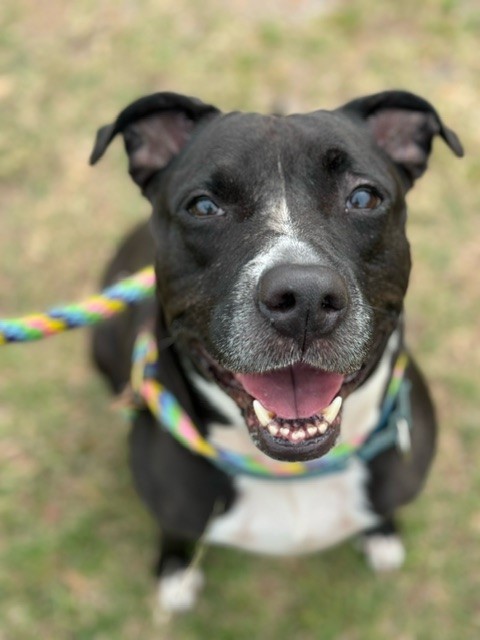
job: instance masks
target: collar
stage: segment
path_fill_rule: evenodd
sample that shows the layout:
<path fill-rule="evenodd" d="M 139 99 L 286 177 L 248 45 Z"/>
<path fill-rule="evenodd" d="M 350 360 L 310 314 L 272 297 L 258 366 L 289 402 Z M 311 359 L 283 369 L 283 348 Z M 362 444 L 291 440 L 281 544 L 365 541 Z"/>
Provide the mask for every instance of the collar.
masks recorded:
<path fill-rule="evenodd" d="M 239 453 L 213 445 L 205 439 L 173 395 L 155 377 L 158 354 L 154 336 L 148 331 L 139 334 L 134 347 L 131 384 L 134 395 L 134 409 L 148 408 L 155 417 L 160 426 L 193 453 L 206 458 L 229 475 L 243 474 L 260 478 L 281 480 L 316 476 L 343 470 L 354 455 L 364 461 L 370 460 L 395 444 L 404 455 L 409 453 L 411 424 L 410 407 L 410 384 L 404 375 L 409 359 L 405 351 L 401 351 L 396 360 L 386 392 L 380 418 L 377 425 L 363 441 L 354 443 L 346 442 L 340 443 L 322 458 L 305 462 L 282 462 Z"/>

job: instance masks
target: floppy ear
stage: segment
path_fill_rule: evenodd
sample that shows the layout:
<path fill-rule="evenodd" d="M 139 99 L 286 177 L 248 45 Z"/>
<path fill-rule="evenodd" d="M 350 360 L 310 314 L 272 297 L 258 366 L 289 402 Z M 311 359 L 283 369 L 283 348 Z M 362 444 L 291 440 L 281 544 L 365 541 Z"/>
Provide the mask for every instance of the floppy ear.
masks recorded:
<path fill-rule="evenodd" d="M 219 113 L 219 110 L 196 99 L 173 93 L 163 92 L 141 98 L 128 106 L 120 113 L 114 123 L 102 127 L 98 130 L 96 140 L 90 158 L 90 164 L 95 164 L 102 156 L 113 139 L 118 133 L 122 133 L 129 162 L 129 174 L 144 192 L 149 181 L 157 171 L 167 166 L 172 159 L 179 153 L 188 141 L 193 130 L 200 121 Z"/>
<path fill-rule="evenodd" d="M 403 91 L 387 91 L 355 100 L 344 105 L 341 110 L 366 122 L 377 144 L 385 151 L 404 174 L 410 187 L 426 170 L 434 136 L 438 134 L 458 157 L 463 156 L 463 148 L 456 134 L 444 125 L 436 110 L 425 100 L 414 94 Z"/>

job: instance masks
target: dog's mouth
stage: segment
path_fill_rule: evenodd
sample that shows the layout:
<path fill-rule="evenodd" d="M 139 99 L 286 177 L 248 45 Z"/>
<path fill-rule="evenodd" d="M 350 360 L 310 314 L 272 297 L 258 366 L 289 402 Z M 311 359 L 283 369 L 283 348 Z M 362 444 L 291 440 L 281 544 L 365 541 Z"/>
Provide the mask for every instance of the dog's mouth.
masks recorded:
<path fill-rule="evenodd" d="M 346 376 L 340 373 L 325 371 L 300 362 L 287 367 L 263 373 L 232 373 L 225 369 L 202 349 L 196 349 L 199 363 L 233 399 L 241 410 L 253 442 L 264 453 L 272 458 L 289 462 L 311 460 L 325 455 L 336 443 L 339 435 L 342 415 L 342 400 L 360 373 Z"/>
<path fill-rule="evenodd" d="M 339 434 L 342 398 L 339 394 L 344 379 L 342 375 L 323 371 L 304 364 L 299 363 L 285 368 L 260 374 L 237 374 L 235 378 L 252 400 L 245 413 L 246 422 L 253 440 L 262 451 L 275 458 L 285 460 L 305 460 L 322 456 L 333 447 Z"/>

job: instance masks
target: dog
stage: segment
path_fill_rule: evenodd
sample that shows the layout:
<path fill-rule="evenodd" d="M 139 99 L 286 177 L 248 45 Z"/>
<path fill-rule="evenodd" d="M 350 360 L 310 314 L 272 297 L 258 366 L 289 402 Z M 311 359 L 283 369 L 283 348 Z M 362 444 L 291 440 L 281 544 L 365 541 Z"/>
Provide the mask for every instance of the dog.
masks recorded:
<path fill-rule="evenodd" d="M 329 457 L 343 442 L 365 441 L 379 429 L 378 422 L 398 355 L 404 352 L 404 299 L 411 269 L 405 196 L 427 167 L 433 140 L 438 135 L 458 157 L 463 156 L 462 144 L 427 101 L 407 91 L 387 91 L 354 100 L 337 109 L 285 116 L 237 112 L 225 113 L 197 99 L 166 92 L 145 96 L 126 107 L 113 123 L 99 129 L 90 162 L 95 165 L 117 134 L 123 135 L 130 175 L 152 206 L 152 219 L 131 231 L 106 269 L 104 286 L 149 264 L 155 264 L 156 296 L 94 329 L 93 358 L 117 395 L 129 388 L 134 344 L 139 332 L 149 325 L 160 354 L 153 377 L 170 391 L 206 441 L 261 460 L 308 464 Z M 193 608 L 204 581 L 200 569 L 190 566 L 198 540 L 269 554 L 297 554 L 317 551 L 356 535 L 373 569 L 384 570 L 400 567 L 406 554 L 394 520 L 397 509 L 413 499 L 423 487 L 434 453 L 436 436 L 435 413 L 423 375 L 409 354 L 402 382 L 408 386 L 409 425 L 402 416 L 403 436 L 367 458 L 352 454 L 340 469 L 278 482 L 275 478 L 230 472 L 180 443 L 145 407 L 134 412 L 129 442 L 131 468 L 137 490 L 160 525 L 161 541 L 156 571 L 160 606 L 169 613 Z"/>

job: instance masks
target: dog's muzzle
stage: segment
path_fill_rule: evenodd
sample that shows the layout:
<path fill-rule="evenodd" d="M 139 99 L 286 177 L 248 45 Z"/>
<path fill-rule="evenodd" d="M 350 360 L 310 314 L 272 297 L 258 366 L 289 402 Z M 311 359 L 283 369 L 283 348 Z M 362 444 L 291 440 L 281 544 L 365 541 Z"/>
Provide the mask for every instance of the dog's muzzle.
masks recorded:
<path fill-rule="evenodd" d="M 235 401 L 242 411 L 252 439 L 259 449 L 271 457 L 287 461 L 307 460 L 321 457 L 335 445 L 340 431 L 342 401 L 364 366 L 370 335 L 370 323 L 358 289 L 350 276 L 348 282 L 340 272 L 330 267 L 313 262 L 299 263 L 282 262 L 264 268 L 254 280 L 241 280 L 228 303 L 218 306 L 212 327 L 213 350 L 200 343 L 195 348 L 201 369 L 212 377 Z"/>

